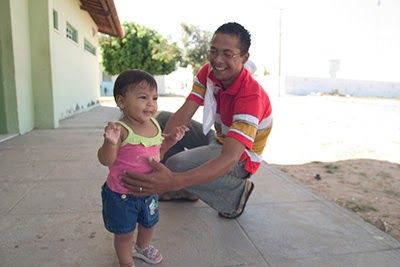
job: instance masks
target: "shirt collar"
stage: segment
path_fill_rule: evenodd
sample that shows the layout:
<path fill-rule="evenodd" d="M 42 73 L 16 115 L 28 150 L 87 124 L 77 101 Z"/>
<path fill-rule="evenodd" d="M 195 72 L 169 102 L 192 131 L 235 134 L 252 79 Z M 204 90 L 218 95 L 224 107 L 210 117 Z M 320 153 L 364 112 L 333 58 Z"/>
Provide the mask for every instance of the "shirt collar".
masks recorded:
<path fill-rule="evenodd" d="M 247 79 L 248 75 L 250 75 L 248 70 L 243 66 L 243 67 L 238 76 L 235 80 L 229 87 L 224 90 L 224 94 L 225 93 L 232 95 L 236 95 L 239 90 L 241 86 L 243 80 Z M 215 85 L 221 88 L 223 88 L 223 86 L 220 80 L 216 79 L 212 71 L 211 71 L 208 77 L 212 80 Z"/>

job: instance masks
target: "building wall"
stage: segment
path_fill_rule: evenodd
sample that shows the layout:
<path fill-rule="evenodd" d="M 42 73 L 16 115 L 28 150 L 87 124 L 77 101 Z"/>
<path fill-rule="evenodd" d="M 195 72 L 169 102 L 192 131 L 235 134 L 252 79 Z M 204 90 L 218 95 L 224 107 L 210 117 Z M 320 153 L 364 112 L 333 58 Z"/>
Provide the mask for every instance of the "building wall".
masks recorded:
<path fill-rule="evenodd" d="M 193 77 L 194 77 L 192 68 L 189 67 L 185 68 L 180 68 L 167 75 L 155 76 L 158 86 L 158 93 L 161 95 L 173 95 L 188 96 L 192 88 L 193 81 Z"/>
<path fill-rule="evenodd" d="M 49 0 L 38 0 L 34 1 L 29 1 L 29 24 L 31 53 L 31 70 L 33 91 L 35 118 L 35 128 L 58 128 L 58 121 L 54 113 L 54 90 L 56 90 L 53 85 L 52 74 L 51 54 L 50 49 L 49 22 Z"/>
<path fill-rule="evenodd" d="M 9 1 L 0 1 L 0 134 L 12 133 L 16 133 L 19 131 L 18 126 L 18 116 L 16 106 L 15 73 L 13 53 L 13 49 L 11 29 L 12 28 L 11 19 L 10 5 Z"/>
<path fill-rule="evenodd" d="M 87 12 L 80 9 L 80 0 L 1 0 L 0 5 L 0 134 L 18 133 L 23 134 L 35 128 L 57 128 L 60 120 L 80 111 L 86 110 L 98 103 L 99 95 L 99 79 L 98 40 L 97 27 Z M 66 22 L 71 24 L 78 32 L 78 39 L 77 44 L 66 37 Z M 58 11 L 58 30 L 53 28 L 53 9 Z M 84 49 L 84 38 L 88 41 L 95 50 L 94 54 Z"/>
<path fill-rule="evenodd" d="M 52 72 L 55 100 L 55 115 L 57 119 L 63 119 L 77 112 L 86 110 L 98 102 L 99 96 L 100 81 L 99 72 L 98 47 L 99 47 L 98 38 L 97 27 L 87 12 L 80 9 L 80 2 L 77 0 L 70 1 L 60 0 L 52 0 L 50 4 L 51 23 L 50 24 L 51 49 L 53 72 Z M 66 33 L 67 22 L 77 30 L 78 34 L 78 43 L 66 38 Z M 84 49 L 84 38 L 96 47 L 96 56 L 90 53 Z M 58 15 L 58 30 L 54 29 L 52 19 L 53 13 L 53 9 L 57 11 Z"/>
<path fill-rule="evenodd" d="M 15 85 L 17 101 L 18 124 L 19 132 L 22 133 L 26 133 L 34 128 L 34 104 L 31 71 L 31 52 L 29 20 L 29 0 L 18 0 L 14 1 L 10 1 L 12 28 L 12 39 L 14 60 L 15 76 Z"/>
<path fill-rule="evenodd" d="M 360 80 L 338 79 L 324 78 L 298 77 L 288 76 L 285 82 L 286 93 L 297 95 L 306 95 L 315 93 L 336 94 L 364 97 L 378 97 L 395 98 L 400 97 L 400 82 L 390 82 L 376 81 Z"/>

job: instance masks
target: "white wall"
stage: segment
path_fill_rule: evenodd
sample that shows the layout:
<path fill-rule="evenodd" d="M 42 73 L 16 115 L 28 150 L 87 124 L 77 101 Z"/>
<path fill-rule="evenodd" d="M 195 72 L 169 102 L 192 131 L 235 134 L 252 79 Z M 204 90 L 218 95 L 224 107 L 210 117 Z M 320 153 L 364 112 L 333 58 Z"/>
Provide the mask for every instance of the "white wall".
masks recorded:
<path fill-rule="evenodd" d="M 97 102 L 99 98 L 100 79 L 99 75 L 98 48 L 95 56 L 84 49 L 84 37 L 97 48 L 99 47 L 97 30 L 97 26 L 91 18 L 89 13 L 80 9 L 80 2 L 77 0 L 54 0 L 49 4 L 51 5 L 50 12 L 54 9 L 58 12 L 59 30 L 50 29 L 51 35 L 51 47 L 53 74 L 53 80 L 55 99 L 55 109 L 56 115 L 60 120 L 72 114 L 86 109 Z M 66 24 L 68 21 L 78 32 L 78 43 L 76 43 L 66 37 Z M 53 25 L 52 20 L 50 25 Z"/>
<path fill-rule="evenodd" d="M 362 80 L 333 79 L 325 78 L 286 77 L 285 85 L 287 94 L 306 95 L 314 93 L 339 93 L 344 95 L 370 97 L 384 97 L 391 98 L 400 97 L 400 83 Z"/>
<path fill-rule="evenodd" d="M 158 91 L 160 95 L 174 95 L 187 96 L 190 92 L 192 88 L 193 80 L 193 72 L 191 66 L 186 68 L 179 68 L 175 71 L 169 74 L 170 75 L 155 76 L 158 86 Z"/>
<path fill-rule="evenodd" d="M 179 67 L 178 69 L 168 75 L 158 75 L 154 76 L 157 83 L 158 91 L 158 95 L 172 95 L 187 96 L 190 92 L 192 88 L 193 80 L 192 67 L 182 68 Z M 111 81 L 101 81 L 101 94 L 104 96 L 113 96 L 113 88 L 117 75 L 113 76 L 112 77 Z M 107 93 L 106 95 L 103 88 L 107 88 Z"/>

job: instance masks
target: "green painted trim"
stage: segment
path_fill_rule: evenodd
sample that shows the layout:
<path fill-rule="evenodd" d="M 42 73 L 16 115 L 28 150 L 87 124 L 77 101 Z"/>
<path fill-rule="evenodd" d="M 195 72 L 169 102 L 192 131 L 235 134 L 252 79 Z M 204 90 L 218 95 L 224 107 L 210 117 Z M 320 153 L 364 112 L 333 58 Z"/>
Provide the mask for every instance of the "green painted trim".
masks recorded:
<path fill-rule="evenodd" d="M 15 71 L 14 54 L 12 41 L 12 37 L 10 7 L 10 0 L 2 0 L 0 3 L 0 134 L 5 134 L 18 133 L 19 131 L 18 121 L 17 98 L 16 94 Z"/>
<path fill-rule="evenodd" d="M 2 62 L 2 53 L 1 51 L 2 47 L 0 42 L 0 134 L 6 134 L 8 133 L 7 128 L 7 121 L 5 107 L 4 89 L 3 82 L 3 71 L 2 71 L 4 68 Z M 0 9 L 2 8 L 0 4 Z M 1 19 L 0 22 L 1 24 Z"/>
<path fill-rule="evenodd" d="M 35 124 L 35 128 L 57 128 L 59 123 L 55 117 L 52 73 L 51 54 L 51 43 L 49 30 L 53 28 L 52 21 L 53 21 L 52 14 L 49 4 L 49 0 L 37 0 L 33 1 L 29 1 L 29 16 L 30 26 L 31 52 L 32 58 L 31 62 L 33 94 L 34 98 Z"/>
<path fill-rule="evenodd" d="M 7 128 L 7 120 L 6 115 L 5 104 L 4 89 L 3 74 L 4 64 L 2 64 L 2 45 L 0 41 L 0 134 L 6 134 L 8 133 Z M 4 9 L 3 8 L 1 4 L 0 5 L 0 10 Z M 0 18 L 4 18 L 1 13 Z M 2 24 L 2 19 L 0 19 L 0 24 Z M 1 36 L 0 39 L 2 39 Z"/>

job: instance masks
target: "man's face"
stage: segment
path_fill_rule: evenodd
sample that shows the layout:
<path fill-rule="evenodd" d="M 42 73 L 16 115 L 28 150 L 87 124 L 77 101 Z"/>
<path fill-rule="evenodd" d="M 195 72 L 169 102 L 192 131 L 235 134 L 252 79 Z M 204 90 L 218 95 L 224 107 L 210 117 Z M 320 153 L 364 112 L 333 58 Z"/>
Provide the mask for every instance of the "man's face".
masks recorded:
<path fill-rule="evenodd" d="M 213 36 L 210 49 L 208 58 L 213 70 L 212 70 L 214 75 L 224 86 L 226 88 L 232 84 L 238 76 L 249 56 L 248 52 L 242 55 L 241 56 L 239 37 L 232 35 L 222 33 L 218 33 Z"/>

